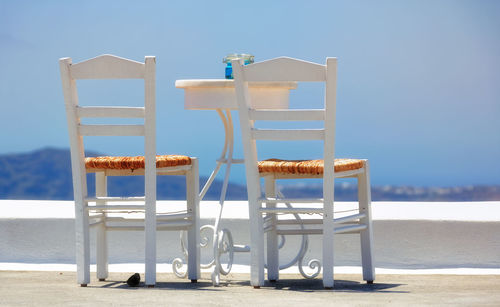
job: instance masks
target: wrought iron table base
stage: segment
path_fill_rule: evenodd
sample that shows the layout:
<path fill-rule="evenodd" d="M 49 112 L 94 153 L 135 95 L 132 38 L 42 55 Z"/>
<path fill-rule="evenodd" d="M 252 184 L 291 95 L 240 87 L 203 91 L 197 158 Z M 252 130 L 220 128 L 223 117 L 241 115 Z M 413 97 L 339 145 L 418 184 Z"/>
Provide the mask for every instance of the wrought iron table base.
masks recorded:
<path fill-rule="evenodd" d="M 250 246 L 238 244 L 234 244 L 230 230 L 225 228 L 221 229 L 220 224 L 229 181 L 230 172 L 232 164 L 240 164 L 244 163 L 244 159 L 233 159 L 234 137 L 234 128 L 230 109 L 224 109 L 225 113 L 220 109 L 216 109 L 223 123 L 225 131 L 225 140 L 223 149 L 220 157 L 216 162 L 216 166 L 200 193 L 200 203 L 219 172 L 222 164 L 226 164 L 225 174 L 220 197 L 218 209 L 214 225 L 203 225 L 200 229 L 201 234 L 209 229 L 212 233 L 213 238 L 212 242 L 213 254 L 213 258 L 208 264 L 201 264 L 201 269 L 207 269 L 213 267 L 211 277 L 213 285 L 219 285 L 220 281 L 220 275 L 228 275 L 231 271 L 234 258 L 234 253 L 243 252 L 250 252 Z M 321 268 L 321 264 L 319 260 L 315 259 L 310 260 L 307 265 L 310 269 L 315 270 L 312 274 L 307 274 L 303 269 L 303 262 L 308 246 L 308 235 L 303 235 L 298 253 L 290 262 L 279 267 L 280 271 L 296 264 L 298 265 L 299 271 L 304 278 L 314 278 L 319 275 Z M 184 279 L 187 275 L 187 271 L 182 271 L 185 262 L 180 258 L 175 258 L 172 264 L 173 271 L 176 276 Z M 180 233 L 181 249 L 186 260 L 188 255 L 186 245 L 186 235 L 184 231 Z M 207 247 L 210 241 L 209 237 L 201 235 L 200 243 L 201 247 Z M 286 241 L 284 236 L 280 234 L 279 250 L 283 247 Z M 228 255 L 228 262 L 224 266 L 221 262 L 221 256 L 226 254 Z M 300 220 L 299 214 L 294 214 L 296 219 Z M 279 198 L 283 196 L 278 192 Z M 285 205 L 291 207 L 290 203 Z M 300 229 L 304 229 L 303 224 Z"/>

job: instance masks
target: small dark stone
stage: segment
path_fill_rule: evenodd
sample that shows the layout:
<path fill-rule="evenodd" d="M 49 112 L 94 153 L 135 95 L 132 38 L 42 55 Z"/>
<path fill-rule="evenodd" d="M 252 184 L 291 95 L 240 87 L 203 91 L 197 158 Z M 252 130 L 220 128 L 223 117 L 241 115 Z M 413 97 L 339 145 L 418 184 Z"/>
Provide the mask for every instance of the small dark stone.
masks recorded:
<path fill-rule="evenodd" d="M 140 274 L 138 273 L 136 273 L 134 274 L 128 278 L 127 283 L 130 287 L 135 287 L 139 286 L 140 282 Z"/>

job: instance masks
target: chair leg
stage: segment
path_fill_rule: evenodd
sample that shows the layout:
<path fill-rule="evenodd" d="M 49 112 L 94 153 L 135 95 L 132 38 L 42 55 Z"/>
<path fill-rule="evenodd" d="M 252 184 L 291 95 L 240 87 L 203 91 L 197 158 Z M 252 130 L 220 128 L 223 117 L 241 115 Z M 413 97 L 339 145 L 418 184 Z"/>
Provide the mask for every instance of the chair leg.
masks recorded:
<path fill-rule="evenodd" d="M 97 227 L 96 232 L 96 263 L 97 270 L 96 274 L 99 281 L 104 281 L 108 276 L 108 254 L 107 233 L 105 221 L 106 219 L 106 215 L 104 212 L 101 216 L 101 220 L 102 224 Z"/>
<path fill-rule="evenodd" d="M 334 284 L 333 270 L 334 264 L 334 234 L 333 211 L 333 205 L 331 202 L 325 204 L 323 220 L 323 238 L 322 242 L 323 244 L 322 248 L 323 272 L 323 286 L 328 289 L 333 288 Z"/>
<path fill-rule="evenodd" d="M 150 170 L 151 165 L 148 165 L 148 160 L 146 160 L 145 190 L 145 263 L 145 285 L 149 287 L 154 287 L 156 280 L 156 231 L 157 227 L 156 214 L 156 169 Z"/>
<path fill-rule="evenodd" d="M 264 249 L 263 226 L 262 215 L 259 209 L 260 205 L 257 200 L 259 196 L 258 191 L 259 191 L 258 187 L 251 186 L 254 184 L 258 184 L 258 179 L 256 182 L 246 183 L 249 191 L 249 209 L 250 231 L 250 244 L 251 248 L 250 252 L 251 256 L 251 285 L 255 288 L 257 288 L 264 285 Z"/>
<path fill-rule="evenodd" d="M 251 285 L 255 287 L 259 287 L 264 285 L 264 251 L 263 228 L 262 218 L 260 213 L 252 215 L 253 223 L 251 220 L 251 281 Z M 255 202 L 254 206 L 258 205 Z"/>
<path fill-rule="evenodd" d="M 334 218 L 333 210 L 334 200 L 334 183 L 333 164 L 330 168 L 325 162 L 325 169 L 327 169 L 324 174 L 323 183 L 323 226 L 322 249 L 323 271 L 323 284 L 324 288 L 331 289 L 334 285 Z"/>
<path fill-rule="evenodd" d="M 371 207 L 371 194 L 368 161 L 365 161 L 365 172 L 358 176 L 358 187 L 359 209 L 360 213 L 365 213 L 366 217 L 360 220 L 361 223 L 366 225 L 368 227 L 360 233 L 363 279 L 369 283 L 372 283 L 375 279 L 375 270 L 373 260 L 373 237 L 372 230 Z"/>
<path fill-rule="evenodd" d="M 146 213 L 145 228 L 145 282 L 146 286 L 154 286 L 156 282 L 156 235 L 155 231 L 156 225 L 155 216 L 148 216 Z"/>
<path fill-rule="evenodd" d="M 193 223 L 188 232 L 188 277 L 192 282 L 196 282 L 200 277 L 200 245 L 199 204 L 199 184 L 198 159 L 192 159 L 191 170 L 187 172 L 186 176 L 187 198 L 187 210 L 193 215 Z"/>
<path fill-rule="evenodd" d="M 77 283 L 83 287 L 90 283 L 90 251 L 89 228 L 89 220 L 88 211 L 84 209 L 86 204 L 83 200 L 83 196 L 75 200 L 75 230 L 76 254 L 77 276 Z"/>
<path fill-rule="evenodd" d="M 269 281 L 277 281 L 279 278 L 279 259 L 278 238 L 276 228 L 277 227 L 276 223 L 277 219 L 276 214 L 270 214 L 270 221 L 272 225 L 273 229 L 267 232 L 267 273 Z M 276 183 L 274 177 L 268 176 L 270 177 L 265 177 L 265 191 L 266 197 L 276 197 Z M 268 207 L 276 207 L 275 203 L 270 203 L 265 205 Z"/>
<path fill-rule="evenodd" d="M 101 224 L 97 227 L 96 236 L 96 255 L 97 277 L 99 281 L 104 281 L 108 276 L 108 248 L 107 239 L 106 220 L 107 214 L 102 212 L 101 217 Z M 96 178 L 96 197 L 103 197 L 107 196 L 107 178 L 103 172 L 99 172 L 95 174 Z"/>

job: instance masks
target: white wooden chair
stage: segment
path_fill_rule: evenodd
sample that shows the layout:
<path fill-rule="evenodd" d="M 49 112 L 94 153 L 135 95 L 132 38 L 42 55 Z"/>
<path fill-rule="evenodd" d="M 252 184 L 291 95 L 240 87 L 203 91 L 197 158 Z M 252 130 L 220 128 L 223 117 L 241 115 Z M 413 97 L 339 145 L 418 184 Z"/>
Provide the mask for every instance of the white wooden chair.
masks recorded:
<path fill-rule="evenodd" d="M 155 72 L 155 57 L 147 56 L 144 63 L 134 61 L 110 55 L 102 55 L 73 65 L 71 58 L 63 58 L 59 60 L 69 133 L 75 206 L 76 246 L 77 282 L 85 287 L 90 281 L 90 259 L 89 226 L 95 227 L 97 231 L 96 245 L 97 279 L 104 280 L 108 275 L 107 231 L 118 230 L 145 231 L 145 285 L 154 286 L 156 282 L 156 230 L 188 230 L 188 278 L 194 282 L 200 277 L 199 212 L 199 180 L 197 159 L 178 155 L 156 156 Z M 144 79 L 145 100 L 144 107 L 103 107 L 79 106 L 76 82 L 80 79 Z M 85 158 L 83 136 L 144 136 L 144 156 L 134 157 L 99 157 Z M 186 213 L 158 214 L 156 206 L 156 175 L 185 175 L 187 187 L 187 204 Z M 107 197 L 107 176 L 130 176 L 140 175 L 145 177 L 145 197 Z M 142 118 L 144 123 L 137 125 L 91 125 L 82 123 L 81 118 Z M 96 197 L 88 196 L 86 173 L 96 173 Z"/>
<path fill-rule="evenodd" d="M 269 281 L 277 280 L 279 276 L 278 235 L 322 234 L 323 284 L 325 288 L 333 288 L 334 233 L 360 233 L 363 277 L 367 282 L 372 283 L 375 277 L 372 254 L 372 233 L 370 207 L 371 200 L 368 161 L 353 159 L 334 159 L 337 58 L 327 58 L 326 66 L 284 57 L 244 66 L 236 59 L 232 64 L 239 110 L 240 124 L 243 142 L 249 206 L 251 245 L 251 286 L 260 287 L 264 282 L 264 232 L 267 233 L 267 272 Z M 248 92 L 248 82 L 294 82 L 324 82 L 326 87 L 324 109 L 293 109 L 277 110 L 253 109 Z M 323 160 L 286 160 L 272 159 L 260 161 L 257 157 L 256 140 L 323 140 Z M 306 178 L 323 178 L 323 199 L 288 199 L 278 198 L 275 180 L 280 179 L 303 179 Z M 346 177 L 358 178 L 359 208 L 355 214 L 334 219 L 334 179 Z M 257 129 L 254 125 L 256 121 L 324 121 L 324 129 Z M 322 218 L 302 220 L 285 218 L 291 214 L 322 214 Z M 265 197 L 261 196 L 260 176 L 265 179 Z M 302 224 L 300 229 L 290 229 L 290 225 L 298 224 Z M 282 205 L 291 203 L 301 203 L 300 207 Z M 319 209 L 314 203 L 323 204 Z"/>

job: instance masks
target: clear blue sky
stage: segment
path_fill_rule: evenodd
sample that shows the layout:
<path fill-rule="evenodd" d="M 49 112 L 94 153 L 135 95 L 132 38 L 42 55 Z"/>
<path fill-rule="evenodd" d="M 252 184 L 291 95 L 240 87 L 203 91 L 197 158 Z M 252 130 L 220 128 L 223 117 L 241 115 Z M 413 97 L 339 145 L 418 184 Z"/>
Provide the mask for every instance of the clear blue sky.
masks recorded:
<path fill-rule="evenodd" d="M 323 63 L 327 56 L 339 57 L 336 156 L 368 158 L 371 162 L 373 185 L 450 186 L 476 184 L 500 184 L 500 1 L 424 1 L 82 1 L 0 1 L 0 154 L 30 151 L 48 146 L 63 148 L 69 147 L 58 63 L 59 57 L 72 57 L 74 63 L 106 52 L 141 61 L 147 55 L 156 55 L 157 61 L 158 153 L 185 153 L 201 158 L 201 175 L 209 175 L 222 146 L 223 128 L 215 112 L 183 110 L 183 91 L 173 87 L 176 79 L 201 78 L 222 78 L 224 67 L 220 60 L 226 53 L 245 52 L 254 54 L 257 61 L 280 56 L 288 56 Z M 142 152 L 139 143 L 112 142 L 106 138 L 88 143 L 88 148 L 107 153 L 126 153 L 128 145 L 135 154 Z M 297 157 L 308 158 L 309 147 L 284 147 Z M 140 97 L 139 89 L 112 97 L 116 102 Z M 243 182 L 243 168 L 238 166 L 232 180 Z M 87 98 L 94 99 L 98 94 L 88 94 Z M 242 152 L 238 142 L 237 155 Z M 307 91 L 297 101 L 308 96 Z"/>

